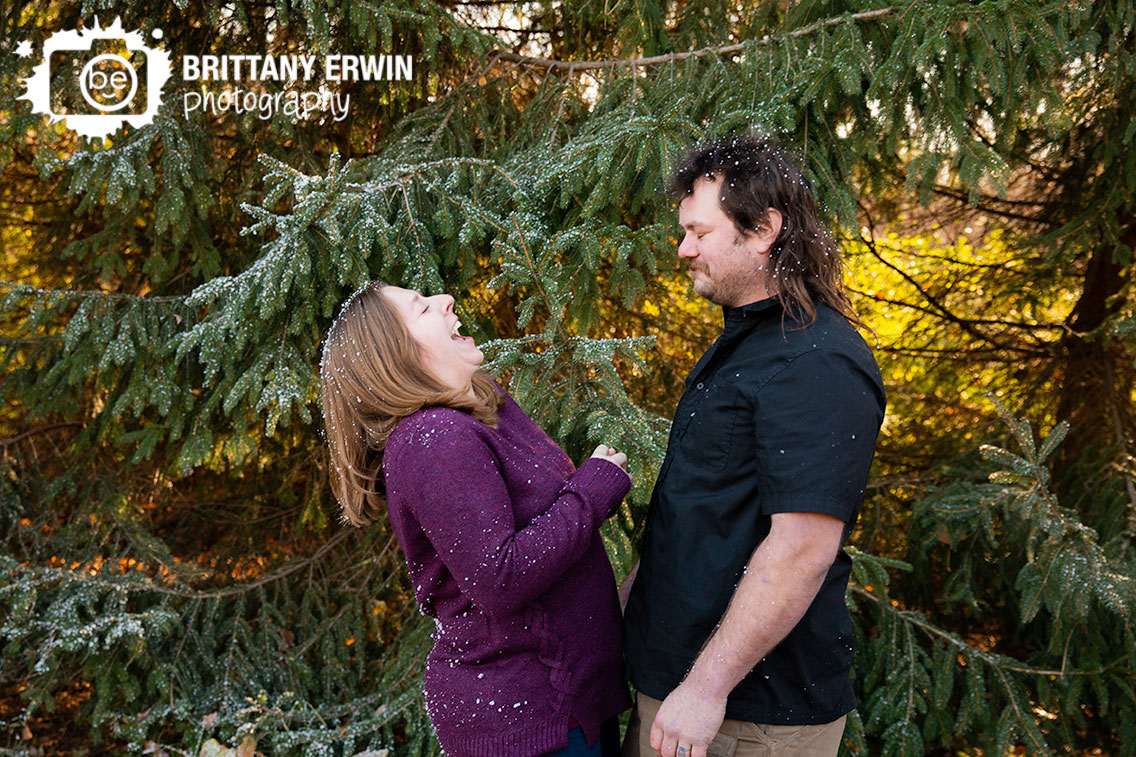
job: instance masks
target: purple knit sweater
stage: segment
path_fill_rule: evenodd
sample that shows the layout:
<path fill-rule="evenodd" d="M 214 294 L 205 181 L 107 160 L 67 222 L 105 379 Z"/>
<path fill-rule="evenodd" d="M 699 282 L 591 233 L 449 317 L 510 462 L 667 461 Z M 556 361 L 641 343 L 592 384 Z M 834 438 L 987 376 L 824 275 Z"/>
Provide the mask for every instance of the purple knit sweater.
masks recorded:
<path fill-rule="evenodd" d="M 610 461 L 588 458 L 577 471 L 570 459 L 507 395 L 495 430 L 462 411 L 438 407 L 422 409 L 398 423 L 382 455 L 388 511 L 396 535 L 404 551 L 420 610 L 436 620 L 435 644 L 428 657 L 424 683 L 427 708 L 441 745 L 449 757 L 530 757 L 565 747 L 571 717 L 579 723 L 590 745 L 597 741 L 601 722 L 631 706 L 623 676 L 621 616 L 613 573 L 597 530 L 630 488 L 629 476 Z"/>

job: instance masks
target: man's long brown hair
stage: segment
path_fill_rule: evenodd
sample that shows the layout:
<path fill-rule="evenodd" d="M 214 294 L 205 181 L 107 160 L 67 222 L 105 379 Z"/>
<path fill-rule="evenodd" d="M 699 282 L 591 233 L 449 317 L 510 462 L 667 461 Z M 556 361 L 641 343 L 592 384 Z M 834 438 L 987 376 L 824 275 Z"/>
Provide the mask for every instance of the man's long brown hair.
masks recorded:
<path fill-rule="evenodd" d="M 333 491 L 343 510 L 344 518 L 354 526 L 367 525 L 380 517 L 385 500 L 382 473 L 382 456 L 388 440 L 399 421 L 426 406 L 444 406 L 466 411 L 485 424 L 494 427 L 503 398 L 487 373 L 478 370 L 473 377 L 474 396 L 445 386 L 422 366 L 419 350 L 395 306 L 382 292 L 384 282 L 368 281 L 348 299 L 326 335 L 320 365 L 320 377 L 324 423 L 330 458 L 330 472 Z"/>
<path fill-rule="evenodd" d="M 842 261 L 831 234 L 819 220 L 816 200 L 810 183 L 783 147 L 768 137 L 738 136 L 700 144 L 691 149 L 676 168 L 668 189 L 669 194 L 679 200 L 693 192 L 695 182 L 700 178 L 721 179 L 719 204 L 741 234 L 747 236 L 769 223 L 768 208 L 774 208 L 783 216 L 781 229 L 769 252 L 770 267 L 768 285 L 789 318 L 807 326 L 816 322 L 815 300 L 831 307 L 857 326 L 864 325 L 854 312 L 842 286 Z"/>

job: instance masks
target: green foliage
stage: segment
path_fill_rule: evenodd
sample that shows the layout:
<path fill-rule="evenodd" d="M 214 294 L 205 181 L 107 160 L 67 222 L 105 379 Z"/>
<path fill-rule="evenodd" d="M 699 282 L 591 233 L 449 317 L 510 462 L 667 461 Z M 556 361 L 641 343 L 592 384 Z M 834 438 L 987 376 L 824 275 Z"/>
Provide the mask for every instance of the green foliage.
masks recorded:
<path fill-rule="evenodd" d="M 419 685 L 421 660 L 430 642 L 430 625 L 423 617 L 393 615 L 384 601 L 359 597 L 361 584 L 380 596 L 393 585 L 402 592 L 400 565 L 388 539 L 379 557 L 344 574 L 320 576 L 311 572 L 323 555 L 345 560 L 351 555 L 375 551 L 380 545 L 342 531 L 312 557 L 254 581 L 211 591 L 195 591 L 106 565 L 32 568 L 4 556 L 0 566 L 9 580 L 0 592 L 5 612 L 0 638 L 4 638 L 4 675 L 19 675 L 30 684 L 22 695 L 25 709 L 12 720 L 18 722 L 39 708 L 53 709 L 58 689 L 77 677 L 93 688 L 93 707 L 87 714 L 95 742 L 108 737 L 137 751 L 146 742 L 173 740 L 166 749 L 195 752 L 209 736 L 234 744 L 251 735 L 264 752 L 316 754 L 339 750 L 378 749 L 401 741 L 406 754 L 435 754 Z M 289 580 L 293 574 L 308 568 L 307 581 Z M 359 695 L 343 700 L 343 690 L 361 691 Z"/>
<path fill-rule="evenodd" d="M 1129 733 L 1133 724 L 1130 710 L 1114 703 L 1132 701 L 1131 672 L 1136 661 L 1136 632 L 1131 621 L 1136 595 L 1136 577 L 1129 566 L 1106 556 L 1095 534 L 1070 511 L 1060 507 L 1048 485 L 1046 462 L 1068 431 L 1061 423 L 1038 445 L 1027 421 L 1016 418 L 994 401 L 1021 454 L 984 444 L 983 457 L 994 464 L 986 483 L 958 483 L 932 491 L 915 506 L 912 532 L 923 540 L 913 545 L 913 565 L 890 562 L 915 577 L 936 573 L 935 559 L 964 560 L 967 568 L 950 572 L 952 580 L 974 582 L 974 563 L 997 564 L 1007 583 L 1004 596 L 974 586 L 954 587 L 948 601 L 976 604 L 978 595 L 988 597 L 972 628 L 993 627 L 992 614 L 1012 613 L 996 626 L 1003 630 L 1003 646 L 1021 645 L 1030 651 L 1020 658 L 978 641 L 982 634 L 949 632 L 939 618 L 906 608 L 888 592 L 889 578 L 880 559 L 856 552 L 849 598 L 861 622 L 857 640 L 861 717 L 868 732 L 882 730 L 882 754 L 922 754 L 932 745 L 971 744 L 989 754 L 1002 754 L 1015 744 L 1024 744 L 1029 754 L 1055 754 L 1054 742 L 1069 747 L 1078 731 Z M 1133 754 L 1131 743 L 1124 741 L 1120 754 Z M 1035 641 L 1027 645 L 1017 634 Z"/>

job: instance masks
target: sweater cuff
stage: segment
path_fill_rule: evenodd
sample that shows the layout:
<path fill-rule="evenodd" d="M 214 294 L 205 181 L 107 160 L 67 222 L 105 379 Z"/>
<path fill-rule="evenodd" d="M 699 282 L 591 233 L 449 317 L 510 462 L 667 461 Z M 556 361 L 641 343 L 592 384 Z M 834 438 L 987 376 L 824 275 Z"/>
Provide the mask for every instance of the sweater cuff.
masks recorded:
<path fill-rule="evenodd" d="M 631 487 L 631 479 L 628 473 L 611 461 L 601 458 L 591 457 L 584 461 L 573 476 L 569 480 L 567 487 L 580 493 L 595 509 L 602 518 L 606 518 L 618 503 L 627 495 Z"/>

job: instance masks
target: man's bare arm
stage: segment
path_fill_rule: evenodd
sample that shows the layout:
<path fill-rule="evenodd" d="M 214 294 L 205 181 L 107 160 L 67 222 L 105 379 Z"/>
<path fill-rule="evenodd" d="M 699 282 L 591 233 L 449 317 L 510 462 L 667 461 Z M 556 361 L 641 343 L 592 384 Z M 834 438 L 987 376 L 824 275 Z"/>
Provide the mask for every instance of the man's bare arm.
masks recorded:
<path fill-rule="evenodd" d="M 707 747 L 724 720 L 726 698 L 739 681 L 795 627 L 817 595 L 840 547 L 845 522 L 835 517 L 816 513 L 774 513 L 770 532 L 753 553 L 720 624 L 704 646 L 683 683 L 668 696 L 659 711 L 651 731 L 651 744 L 662 757 L 674 757 L 679 746 L 692 748 L 691 757 L 705 757 Z"/>

